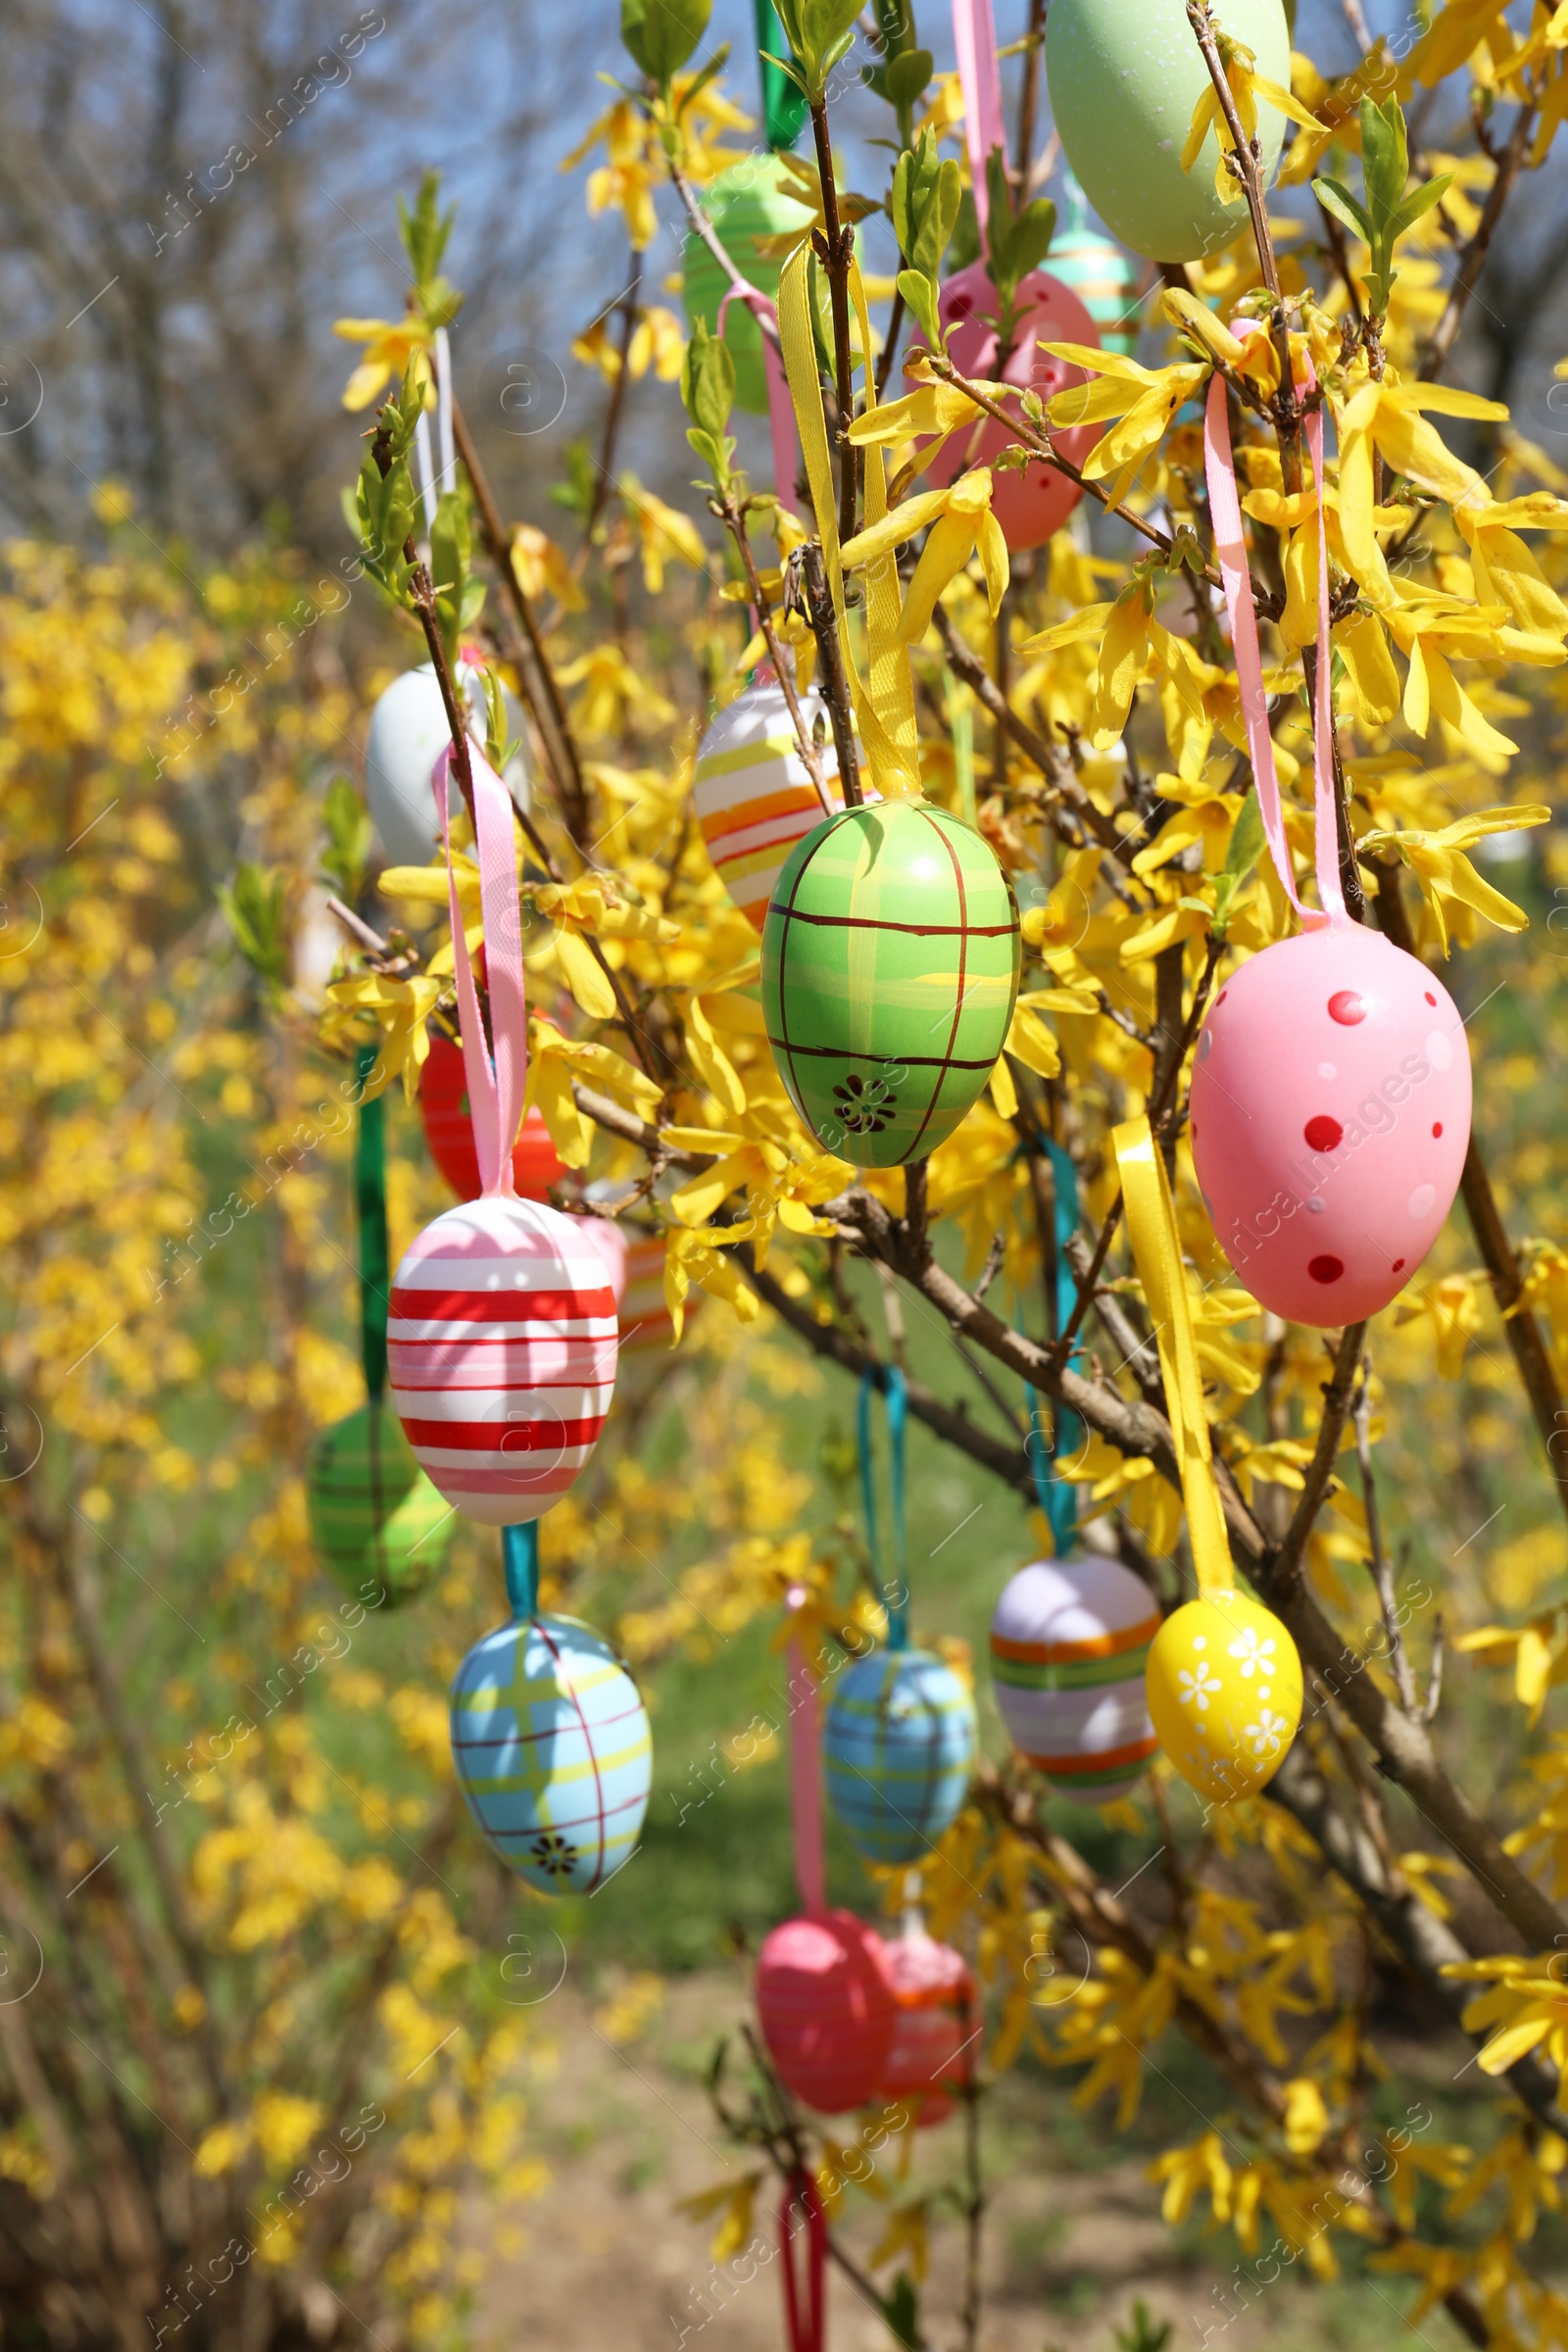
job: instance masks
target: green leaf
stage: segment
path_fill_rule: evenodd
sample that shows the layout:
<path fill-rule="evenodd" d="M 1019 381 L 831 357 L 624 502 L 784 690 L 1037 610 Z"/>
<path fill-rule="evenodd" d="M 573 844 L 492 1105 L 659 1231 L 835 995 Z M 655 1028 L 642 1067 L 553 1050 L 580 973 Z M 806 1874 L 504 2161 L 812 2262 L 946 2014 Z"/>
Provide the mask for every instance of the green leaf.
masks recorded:
<path fill-rule="evenodd" d="M 459 658 L 463 627 L 469 616 L 468 603 L 471 534 L 466 496 L 456 490 L 442 493 L 431 532 L 431 569 L 436 589 L 437 614 L 449 663 L 455 666 Z"/>
<path fill-rule="evenodd" d="M 1402 198 L 1408 174 L 1406 139 L 1402 114 L 1396 99 L 1391 98 L 1381 103 L 1364 98 L 1358 108 L 1362 137 L 1362 169 L 1367 210 L 1374 224 L 1381 227 L 1396 210 Z"/>
<path fill-rule="evenodd" d="M 253 863 L 243 862 L 236 867 L 232 885 L 218 884 L 216 894 L 232 936 L 243 956 L 273 995 L 285 985 L 290 975 L 291 942 L 282 871 L 270 872 Z"/>
<path fill-rule="evenodd" d="M 683 402 L 694 424 L 714 439 L 722 438 L 734 401 L 735 377 L 733 358 L 724 340 L 712 334 L 704 321 L 697 320 L 683 359 L 681 389 Z"/>
<path fill-rule="evenodd" d="M 1050 198 L 1039 198 L 1032 201 L 1018 217 L 1013 228 L 1009 249 L 1009 257 L 1015 286 L 1047 258 L 1054 230 L 1057 213 L 1054 204 Z"/>
<path fill-rule="evenodd" d="M 641 72 L 666 94 L 672 77 L 687 64 L 706 31 L 712 0 L 621 0 L 621 40 Z"/>
<path fill-rule="evenodd" d="M 776 0 L 777 12 L 788 37 L 799 71 L 797 76 L 812 105 L 823 100 L 827 76 L 854 45 L 860 0 Z"/>
<path fill-rule="evenodd" d="M 1399 237 L 1418 220 L 1440 203 L 1452 181 L 1452 173 L 1443 173 L 1420 185 L 1409 194 L 1394 216 L 1390 225 L 1391 239 Z"/>
<path fill-rule="evenodd" d="M 1370 246 L 1373 239 L 1372 224 L 1361 205 L 1341 183 L 1327 176 L 1318 176 L 1312 182 L 1313 191 L 1326 211 Z"/>
<path fill-rule="evenodd" d="M 346 778 L 337 775 L 328 784 L 323 801 L 323 817 L 328 843 L 319 859 L 321 869 L 336 886 L 340 896 L 352 906 L 361 893 L 372 843 L 372 819 L 360 794 Z"/>
<path fill-rule="evenodd" d="M 456 217 L 455 205 L 442 214 L 439 207 L 440 173 L 428 170 L 422 180 L 417 198 L 412 209 L 400 195 L 398 205 L 401 237 L 416 286 L 422 294 L 426 286 L 435 280 Z"/>
<path fill-rule="evenodd" d="M 942 339 L 938 312 L 938 287 L 934 278 L 921 271 L 904 269 L 898 273 L 897 284 L 907 308 L 919 323 L 931 349 L 941 349 Z"/>
<path fill-rule="evenodd" d="M 1250 789 L 1234 825 L 1222 872 L 1238 881 L 1244 880 L 1257 860 L 1266 840 L 1256 789 Z"/>
<path fill-rule="evenodd" d="M 934 68 L 933 54 L 923 49 L 909 49 L 891 59 L 883 73 L 883 89 L 889 101 L 897 107 L 911 107 L 919 100 L 929 83 Z"/>
<path fill-rule="evenodd" d="M 879 2302 L 885 2321 L 897 2343 L 908 2352 L 916 2352 L 920 2342 L 919 2297 L 913 2278 L 907 2271 L 901 2271 L 896 2278 L 891 2294 Z"/>

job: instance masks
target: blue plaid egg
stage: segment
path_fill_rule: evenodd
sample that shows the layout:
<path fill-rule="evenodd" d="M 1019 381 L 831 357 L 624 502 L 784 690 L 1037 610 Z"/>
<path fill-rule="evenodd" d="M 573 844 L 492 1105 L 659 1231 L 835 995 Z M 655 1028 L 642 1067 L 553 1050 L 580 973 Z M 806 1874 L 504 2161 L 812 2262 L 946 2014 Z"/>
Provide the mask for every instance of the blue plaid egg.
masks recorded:
<path fill-rule="evenodd" d="M 823 1719 L 823 1752 L 827 1792 L 833 1810 L 861 1855 L 877 1863 L 898 1864 L 918 1860 L 955 1820 L 964 1800 L 977 1750 L 977 1725 L 971 1693 L 955 1671 L 930 1652 L 910 1649 L 879 1652 L 851 1664 L 844 1672 Z"/>
<path fill-rule="evenodd" d="M 500 1627 L 472 1647 L 455 1678 L 451 1698 L 451 1734 L 455 1763 L 469 1810 L 495 1852 L 528 1884 L 546 1893 L 591 1893 L 631 1857 L 646 1814 L 651 1783 L 651 1737 L 647 1713 L 629 1673 L 595 1630 L 572 1618 L 537 1616 Z"/>

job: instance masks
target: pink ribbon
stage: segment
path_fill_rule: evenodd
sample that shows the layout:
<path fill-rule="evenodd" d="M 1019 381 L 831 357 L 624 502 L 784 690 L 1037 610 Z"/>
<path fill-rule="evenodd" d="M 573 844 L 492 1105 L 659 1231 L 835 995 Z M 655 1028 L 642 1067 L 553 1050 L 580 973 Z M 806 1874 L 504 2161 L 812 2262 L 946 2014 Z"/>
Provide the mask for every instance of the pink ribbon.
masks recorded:
<path fill-rule="evenodd" d="M 795 419 L 777 335 L 777 315 L 774 303 L 757 288 L 745 283 L 731 285 L 720 304 L 716 330 L 722 337 L 728 305 L 733 299 L 742 301 L 758 320 L 761 336 L 767 388 L 769 423 L 776 493 L 783 507 L 796 512 L 797 441 Z M 766 331 L 770 321 L 774 333 Z"/>
<path fill-rule="evenodd" d="M 955 45 L 965 113 L 965 134 L 975 207 L 983 237 L 987 225 L 989 205 L 986 166 L 989 155 L 998 147 L 1005 147 L 999 64 L 991 0 L 954 0 L 953 13 Z"/>
<path fill-rule="evenodd" d="M 514 1198 L 511 1154 L 520 1127 L 527 1067 L 527 1035 L 521 949 L 521 928 L 512 806 L 508 791 L 470 736 L 468 750 L 473 795 L 487 983 L 494 1059 L 487 1049 L 451 858 L 448 803 L 454 751 L 449 742 L 433 764 L 432 779 L 449 871 L 449 906 L 467 1090 L 483 1196 Z"/>
<path fill-rule="evenodd" d="M 1316 884 L 1322 911 L 1304 906 L 1297 889 L 1286 834 L 1261 662 L 1251 584 L 1230 433 L 1224 377 L 1217 373 L 1211 379 L 1205 410 L 1204 451 L 1211 522 L 1231 630 L 1243 716 L 1265 837 L 1286 897 L 1305 929 L 1348 921 L 1339 867 L 1339 843 L 1332 758 L 1333 725 L 1322 410 L 1307 415 L 1307 437 L 1317 482 L 1318 598 L 1317 670 L 1314 717 L 1314 856 Z M 1307 362 L 1306 389 L 1315 387 L 1315 373 Z M 1237 321 L 1237 332 L 1247 331 L 1254 322 Z"/>
<path fill-rule="evenodd" d="M 825 1907 L 817 1691 L 798 1638 L 792 1633 L 787 1652 L 790 1728 L 790 1787 L 795 1870 L 803 1906 L 807 1914 L 819 1915 Z M 804 1588 L 795 1587 L 788 1595 L 791 1612 L 798 1609 L 805 1597 Z"/>

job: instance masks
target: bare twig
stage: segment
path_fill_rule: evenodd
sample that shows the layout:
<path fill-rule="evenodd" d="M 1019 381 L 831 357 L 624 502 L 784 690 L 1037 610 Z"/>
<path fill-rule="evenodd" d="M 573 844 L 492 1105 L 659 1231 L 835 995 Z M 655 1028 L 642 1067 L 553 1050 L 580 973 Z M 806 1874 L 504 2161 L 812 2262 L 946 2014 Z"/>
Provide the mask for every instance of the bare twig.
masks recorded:
<path fill-rule="evenodd" d="M 1534 102 L 1520 106 L 1506 148 L 1502 154 L 1476 231 L 1464 253 L 1444 311 L 1421 362 L 1419 378 L 1433 381 L 1444 368 L 1484 267 L 1495 230 L 1526 155 L 1538 113 Z"/>
<path fill-rule="evenodd" d="M 785 571 L 785 609 L 804 611 L 816 640 L 819 683 L 828 708 L 846 808 L 863 805 L 853 729 L 853 713 L 842 662 L 837 619 L 820 542 L 813 539 L 793 551 Z"/>
<path fill-rule="evenodd" d="M 1413 1676 L 1398 1624 L 1393 1572 L 1384 1546 L 1371 1450 L 1370 1353 L 1363 1352 L 1358 1382 L 1351 1411 L 1371 1556 L 1368 1568 L 1376 1589 L 1396 1688 L 1407 1712 L 1416 1712 L 1417 1701 Z"/>

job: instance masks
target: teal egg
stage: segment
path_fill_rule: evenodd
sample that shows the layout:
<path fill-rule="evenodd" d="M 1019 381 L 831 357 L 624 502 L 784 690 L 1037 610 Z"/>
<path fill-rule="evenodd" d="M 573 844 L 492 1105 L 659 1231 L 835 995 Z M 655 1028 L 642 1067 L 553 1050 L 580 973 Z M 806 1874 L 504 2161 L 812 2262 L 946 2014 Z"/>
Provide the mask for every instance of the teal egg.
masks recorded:
<path fill-rule="evenodd" d="M 577 1619 L 536 1615 L 499 1628 L 473 1646 L 460 1667 L 451 1693 L 451 1735 L 455 1766 L 470 1812 L 493 1849 L 521 1879 L 542 1892 L 591 1894 L 631 1857 L 640 1835 L 651 1788 L 651 1738 L 648 1718 L 632 1676 L 600 1635 Z"/>
<path fill-rule="evenodd" d="M 1104 349 L 1131 357 L 1136 347 L 1140 324 L 1139 272 L 1126 251 L 1091 222 L 1081 187 L 1070 171 L 1063 175 L 1067 214 L 1051 242 L 1051 271 L 1077 296 L 1092 317 Z"/>
<path fill-rule="evenodd" d="M 720 174 L 703 196 L 702 204 L 722 245 L 744 276 L 763 294 L 776 299 L 783 258 L 759 254 L 757 239 L 805 230 L 812 216 L 793 193 L 793 182 L 782 162 L 773 155 L 752 155 Z M 737 407 L 756 415 L 767 413 L 767 385 L 760 331 L 749 308 L 737 297 L 728 304 L 723 336 L 735 364 Z M 684 305 L 690 326 L 700 319 L 712 331 L 731 283 L 703 240 L 693 232 L 686 239 L 682 265 Z"/>
<path fill-rule="evenodd" d="M 977 1725 L 972 1695 L 958 1675 L 934 1654 L 916 1649 L 878 1652 L 846 1667 L 824 1716 L 822 1745 L 826 1788 L 831 1807 L 858 1850 L 874 1863 L 901 1864 L 918 1861 L 951 1825 L 963 1805 L 977 1752 Z"/>
<path fill-rule="evenodd" d="M 440 1570 L 455 1523 L 452 1508 L 416 1464 L 396 1415 L 383 1405 L 368 1405 L 317 1435 L 307 1465 L 307 1510 L 313 1542 L 325 1567 L 356 1597 L 368 1602 L 373 1586 L 383 1587 L 384 1599 L 374 1605 L 395 1605 L 417 1596 Z"/>
<path fill-rule="evenodd" d="M 1004 1045 L 1015 1002 L 1021 954 L 1016 904 L 1010 882 L 984 837 L 949 812 L 924 802 L 883 801 L 824 820 L 793 848 L 777 879 L 762 930 L 761 996 L 766 1032 L 780 1077 L 803 1120 L 824 1148 L 862 1167 L 888 1167 L 929 1154 L 956 1130 L 982 1091 Z"/>
<path fill-rule="evenodd" d="M 1051 0 L 1046 36 L 1047 74 L 1054 123 L 1071 169 L 1101 220 L 1122 243 L 1152 261 L 1192 262 L 1223 246 L 1250 224 L 1239 185 L 1234 203 L 1223 203 L 1213 185 L 1219 146 L 1211 127 L 1191 172 L 1183 173 L 1180 161 L 1197 102 L 1211 83 L 1182 0 Z M 1291 37 L 1281 0 L 1223 0 L 1223 29 L 1254 52 L 1259 74 L 1289 88 Z M 1258 130 L 1265 186 L 1278 165 L 1286 122 L 1276 109 L 1259 100 Z"/>

